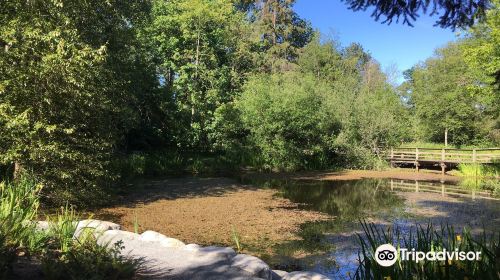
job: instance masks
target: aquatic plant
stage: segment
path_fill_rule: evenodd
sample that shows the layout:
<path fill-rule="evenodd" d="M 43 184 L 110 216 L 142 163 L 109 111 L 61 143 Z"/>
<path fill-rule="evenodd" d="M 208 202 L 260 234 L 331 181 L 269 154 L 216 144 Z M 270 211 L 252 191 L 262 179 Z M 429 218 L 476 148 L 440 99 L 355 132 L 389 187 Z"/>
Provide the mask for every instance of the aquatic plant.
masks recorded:
<path fill-rule="evenodd" d="M 500 275 L 500 265 L 498 261 L 500 257 L 500 234 L 497 232 L 488 237 L 485 232 L 477 238 L 473 237 L 469 230 L 465 229 L 461 232 L 456 232 L 452 226 L 444 225 L 437 227 L 431 224 L 423 225 L 417 225 L 404 232 L 399 226 L 383 228 L 372 223 L 360 221 L 364 234 L 358 234 L 358 240 L 361 247 L 359 254 L 360 264 L 352 279 L 498 279 Z M 448 259 L 444 261 L 430 260 L 425 260 L 418 262 L 411 260 L 402 260 L 400 255 L 394 265 L 387 267 L 380 266 L 375 260 L 374 253 L 381 244 L 392 244 L 399 251 L 400 247 L 424 252 L 439 251 L 445 249 L 449 252 L 457 250 L 467 252 L 481 252 L 479 260 L 475 261 Z"/>
<path fill-rule="evenodd" d="M 138 234 L 139 232 L 139 226 L 137 214 L 138 213 L 134 212 L 134 222 L 133 220 L 134 233 Z"/>
<path fill-rule="evenodd" d="M 232 237 L 234 242 L 236 246 L 237 251 L 239 254 L 242 250 L 242 247 L 240 241 L 240 237 L 233 224 L 232 229 Z"/>

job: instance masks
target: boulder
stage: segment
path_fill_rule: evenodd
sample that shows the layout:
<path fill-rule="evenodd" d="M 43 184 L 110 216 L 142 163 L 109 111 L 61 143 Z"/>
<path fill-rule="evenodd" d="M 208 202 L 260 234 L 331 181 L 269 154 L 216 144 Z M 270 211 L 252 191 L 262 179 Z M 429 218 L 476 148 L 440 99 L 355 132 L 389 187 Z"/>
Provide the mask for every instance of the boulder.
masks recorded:
<path fill-rule="evenodd" d="M 109 230 L 118 230 L 122 227 L 121 226 L 115 223 L 104 221 L 91 219 L 87 219 L 87 220 L 78 221 L 74 236 L 76 238 L 80 236 L 85 230 L 91 230 L 94 232 L 99 234 Z"/>
<path fill-rule="evenodd" d="M 304 271 L 294 271 L 296 272 L 291 272 L 287 274 L 282 277 L 283 280 L 329 280 L 331 279 L 319 273 Z"/>
<path fill-rule="evenodd" d="M 281 280 L 284 276 L 288 274 L 288 272 L 280 270 L 272 270 L 272 280 Z"/>
<path fill-rule="evenodd" d="M 181 241 L 174 238 L 170 238 L 160 233 L 152 231 L 147 231 L 143 233 L 142 233 L 140 238 L 144 241 L 149 242 L 156 242 L 160 243 L 161 246 L 166 247 L 171 247 L 180 248 L 186 246 L 184 245 L 186 244 Z"/>
<path fill-rule="evenodd" d="M 249 272 L 254 276 L 260 278 L 271 280 L 272 278 L 272 271 L 266 263 L 260 259 L 256 257 L 244 254 L 238 254 L 232 259 L 231 266 L 240 268 L 245 271 Z"/>
<path fill-rule="evenodd" d="M 97 236 L 97 240 L 98 244 L 106 246 L 107 245 L 111 245 L 119 241 L 123 241 L 125 243 L 132 241 L 136 241 L 134 242 L 140 241 L 140 235 L 138 234 L 126 231 L 118 230 L 108 230 L 104 232 Z"/>

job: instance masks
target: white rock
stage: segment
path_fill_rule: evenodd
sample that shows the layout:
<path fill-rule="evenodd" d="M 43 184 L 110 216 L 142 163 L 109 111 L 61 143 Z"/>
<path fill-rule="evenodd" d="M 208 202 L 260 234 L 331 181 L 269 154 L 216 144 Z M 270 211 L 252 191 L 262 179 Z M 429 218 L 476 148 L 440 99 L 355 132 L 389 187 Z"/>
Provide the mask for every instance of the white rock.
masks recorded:
<path fill-rule="evenodd" d="M 283 280 L 329 280 L 331 279 L 321 274 L 313 272 L 301 271 L 294 271 L 296 272 L 291 272 L 287 274 L 282 277 Z"/>
<path fill-rule="evenodd" d="M 284 276 L 288 274 L 288 272 L 280 270 L 272 270 L 272 279 L 275 280 L 281 280 Z"/>
<path fill-rule="evenodd" d="M 166 247 L 171 247 L 180 248 L 186 246 L 184 245 L 186 244 L 181 241 L 174 238 L 170 238 L 160 233 L 152 231 L 147 231 L 141 234 L 141 240 L 149 242 L 156 242 L 160 243 L 161 246 Z"/>
<path fill-rule="evenodd" d="M 250 273 L 256 277 L 271 280 L 272 278 L 272 271 L 266 263 L 260 259 L 256 257 L 244 254 L 237 254 L 232 260 L 231 266 L 237 267 Z"/>
<path fill-rule="evenodd" d="M 111 245 L 119 241 L 127 242 L 128 241 L 139 241 L 140 239 L 140 235 L 138 234 L 126 231 L 118 230 L 108 230 L 98 235 L 97 240 L 98 244 L 103 245 Z"/>
<path fill-rule="evenodd" d="M 79 237 L 84 231 L 89 229 L 93 231 L 98 234 L 102 233 L 108 230 L 118 230 L 121 228 L 118 224 L 106 221 L 97 220 L 91 219 L 86 219 L 88 220 L 83 220 L 78 222 L 77 225 L 75 232 L 74 237 Z"/>

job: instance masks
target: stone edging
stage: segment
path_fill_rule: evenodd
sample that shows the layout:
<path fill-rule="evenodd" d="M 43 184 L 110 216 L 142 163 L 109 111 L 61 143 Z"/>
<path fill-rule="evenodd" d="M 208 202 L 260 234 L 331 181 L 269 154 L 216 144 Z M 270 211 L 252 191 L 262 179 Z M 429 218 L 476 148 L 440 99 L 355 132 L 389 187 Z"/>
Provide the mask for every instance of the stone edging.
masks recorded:
<path fill-rule="evenodd" d="M 324 280 L 331 279 L 319 273 L 303 271 L 288 272 L 277 270 L 272 270 L 265 262 L 258 258 L 247 254 L 237 254 L 232 248 L 211 246 L 205 247 L 195 244 L 186 244 L 181 241 L 153 231 L 147 231 L 141 234 L 121 230 L 121 226 L 112 222 L 88 219 L 77 222 L 77 228 L 74 238 L 78 237 L 85 229 L 93 230 L 99 244 L 104 245 L 122 241 L 124 249 L 121 254 L 144 259 L 146 268 L 143 276 L 149 279 L 190 279 L 194 280 L 217 279 L 230 279 L 303 280 Z M 37 228 L 41 230 L 47 230 L 49 226 L 48 222 L 38 221 Z"/>

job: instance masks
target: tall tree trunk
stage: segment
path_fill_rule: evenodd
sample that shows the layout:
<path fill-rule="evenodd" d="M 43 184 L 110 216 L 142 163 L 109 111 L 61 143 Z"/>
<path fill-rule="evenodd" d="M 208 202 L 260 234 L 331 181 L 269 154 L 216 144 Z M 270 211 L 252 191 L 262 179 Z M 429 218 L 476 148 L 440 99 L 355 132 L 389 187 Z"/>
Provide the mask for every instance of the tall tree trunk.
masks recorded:
<path fill-rule="evenodd" d="M 198 81 L 198 74 L 200 50 L 200 32 L 198 29 L 196 45 L 195 65 L 195 80 Z M 193 125 L 195 112 L 195 103 L 194 92 L 191 92 L 191 126 Z"/>
<path fill-rule="evenodd" d="M 445 135 L 444 133 L 445 139 L 445 147 L 449 146 L 448 145 L 448 128 L 445 128 Z"/>

